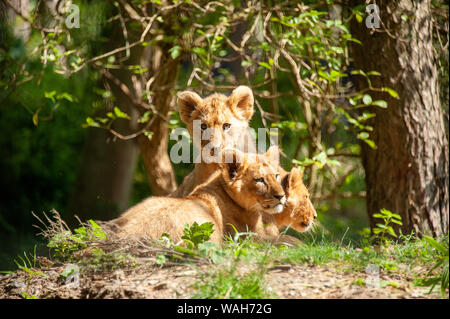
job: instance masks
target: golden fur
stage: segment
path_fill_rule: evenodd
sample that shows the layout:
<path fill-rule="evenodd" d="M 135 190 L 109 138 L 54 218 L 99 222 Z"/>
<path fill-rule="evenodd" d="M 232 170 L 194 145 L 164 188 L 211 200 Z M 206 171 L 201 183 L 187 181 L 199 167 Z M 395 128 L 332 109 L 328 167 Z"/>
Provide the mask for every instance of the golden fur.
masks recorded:
<path fill-rule="evenodd" d="M 253 115 L 254 111 L 253 107 L 254 99 L 251 89 L 245 86 L 240 86 L 233 90 L 229 97 L 222 94 L 213 94 L 203 99 L 193 91 L 186 91 L 178 93 L 178 107 L 182 121 L 186 124 L 188 130 L 195 143 L 194 133 L 200 134 L 204 133 L 208 133 L 205 140 L 201 139 L 201 144 L 195 146 L 202 150 L 207 146 L 212 149 L 236 148 L 246 152 L 254 144 L 250 141 L 250 137 L 247 133 L 248 123 Z M 193 171 L 185 177 L 182 184 L 170 196 L 179 198 L 186 197 L 196 186 L 201 184 L 207 180 L 218 168 L 218 163 L 207 163 L 202 160 L 200 163 L 196 163 Z M 199 120 L 202 124 L 194 130 L 194 121 Z M 248 149 L 241 149 L 241 146 Z"/>
<path fill-rule="evenodd" d="M 233 159 L 230 163 L 225 162 L 220 164 L 218 171 L 211 176 L 205 183 L 197 186 L 187 198 L 151 197 L 132 207 L 111 223 L 119 226 L 118 234 L 122 236 L 132 235 L 145 236 L 154 239 L 160 238 L 163 233 L 168 233 L 175 242 L 180 240 L 186 223 L 190 225 L 194 223 L 212 222 L 215 230 L 211 238 L 212 242 L 221 243 L 223 234 L 234 233 L 233 225 L 239 231 L 257 231 L 263 224 L 261 212 L 268 214 L 281 213 L 286 200 L 284 190 L 279 182 L 278 172 L 270 164 L 268 159 L 278 155 L 278 148 L 270 148 L 264 157 L 253 154 L 245 154 L 236 150 L 223 150 L 224 159 Z"/>
<path fill-rule="evenodd" d="M 282 178 L 282 184 L 287 197 L 287 202 L 285 207 L 280 214 L 270 214 L 262 213 L 263 227 L 258 229 L 257 234 L 259 240 L 269 240 L 278 243 L 286 243 L 297 244 L 301 242 L 294 237 L 286 235 L 280 235 L 280 231 L 285 227 L 290 227 L 299 232 L 305 232 L 310 228 L 317 216 L 317 214 L 311 201 L 309 193 L 302 180 L 303 174 L 300 168 L 295 167 L 288 173 L 278 166 L 278 171 Z"/>
<path fill-rule="evenodd" d="M 273 216 L 279 229 L 288 226 L 299 232 L 307 231 L 311 226 L 317 217 L 316 211 L 310 199 L 310 195 L 302 180 L 303 174 L 300 168 L 294 167 L 288 175 L 284 176 L 283 186 L 287 195 L 287 203 L 282 213 Z"/>

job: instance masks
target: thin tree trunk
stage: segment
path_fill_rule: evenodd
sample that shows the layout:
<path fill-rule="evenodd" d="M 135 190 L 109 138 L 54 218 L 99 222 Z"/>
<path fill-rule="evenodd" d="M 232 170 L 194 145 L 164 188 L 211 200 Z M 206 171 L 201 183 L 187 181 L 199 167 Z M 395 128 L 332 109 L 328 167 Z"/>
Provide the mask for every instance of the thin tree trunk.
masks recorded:
<path fill-rule="evenodd" d="M 177 187 L 174 171 L 168 153 L 169 130 L 167 121 L 161 117 L 154 115 L 155 117 L 149 129 L 153 134 L 150 139 L 144 135 L 140 135 L 137 139 L 140 151 L 144 164 L 151 189 L 153 195 L 166 195 L 174 191 Z M 151 48 L 153 74 L 156 75 L 154 84 L 155 90 L 153 98 L 153 103 L 160 115 L 167 118 L 171 107 L 171 103 L 174 97 L 174 89 L 178 73 L 179 65 L 179 61 L 172 59 L 168 53 L 157 47 Z"/>
<path fill-rule="evenodd" d="M 92 219 L 107 220 L 117 217 L 117 215 L 128 207 L 129 198 L 136 161 L 137 149 L 133 141 L 112 140 L 110 133 L 105 130 L 90 127 L 87 136 L 81 164 L 73 195 L 69 204 L 69 212 L 76 215 L 82 220 Z M 73 217 L 69 222 L 74 225 L 75 220 Z"/>
<path fill-rule="evenodd" d="M 367 195 L 367 208 L 372 228 L 378 221 L 371 216 L 383 207 L 401 215 L 403 223 L 401 229 L 404 234 L 413 230 L 418 235 L 428 234 L 437 235 L 448 233 L 449 207 L 449 161 L 448 146 L 438 88 L 438 76 L 433 53 L 430 1 L 397 0 L 399 1 L 378 1 L 382 23 L 390 32 L 386 32 L 379 29 L 373 33 L 362 23 L 353 22 L 351 27 L 353 35 L 362 42 L 362 46 L 354 45 L 352 53 L 356 69 L 381 71 L 382 76 L 371 77 L 373 87 L 390 87 L 399 93 L 399 99 L 392 98 L 385 93 L 370 94 L 374 100 L 383 99 L 388 102 L 387 110 L 376 107 L 369 109 L 377 115 L 370 123 L 374 128 L 370 135 L 377 146 L 376 151 L 363 143 L 362 148 L 363 163 L 366 173 Z M 358 77 L 357 85 L 360 90 L 368 86 L 364 78 Z M 408 15 L 406 22 L 401 16 Z"/>
<path fill-rule="evenodd" d="M 138 105 L 134 105 L 135 101 L 142 101 L 148 78 L 154 77 L 153 83 L 149 88 L 153 93 L 150 102 L 158 114 L 153 114 L 151 125 L 147 129 L 151 136 L 141 134 L 135 139 L 144 163 L 152 195 L 166 195 L 175 190 L 177 186 L 173 169 L 168 153 L 168 141 L 169 137 L 168 118 L 174 96 L 174 92 L 179 66 L 179 60 L 171 58 L 168 51 L 171 47 L 169 43 L 162 47 L 157 44 L 145 47 L 136 46 L 131 49 L 126 63 L 131 66 L 137 65 L 148 70 L 147 77 L 139 76 L 128 70 L 110 71 L 114 76 L 129 89 L 130 96 L 124 94 L 114 81 L 109 83 L 114 95 L 123 98 L 122 106 L 126 109 L 132 108 L 135 113 L 130 123 L 135 132 L 147 124 L 137 124 L 137 118 L 148 110 Z M 141 36 L 140 32 L 133 32 L 129 31 L 129 37 L 131 42 L 138 40 Z M 122 29 L 117 28 L 115 38 L 121 40 Z"/>

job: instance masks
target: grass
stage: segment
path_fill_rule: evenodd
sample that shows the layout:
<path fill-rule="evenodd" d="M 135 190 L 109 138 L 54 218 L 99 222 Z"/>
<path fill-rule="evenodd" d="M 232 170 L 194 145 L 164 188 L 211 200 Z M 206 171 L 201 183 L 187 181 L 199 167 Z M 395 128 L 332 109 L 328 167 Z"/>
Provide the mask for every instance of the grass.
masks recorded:
<path fill-rule="evenodd" d="M 275 296 L 264 285 L 264 277 L 268 266 L 277 264 L 306 265 L 331 265 L 343 272 L 352 273 L 356 271 L 363 272 L 369 267 L 375 267 L 385 273 L 402 275 L 419 286 L 433 278 L 432 283 L 439 285 L 440 276 L 439 271 L 434 271 L 433 266 L 442 253 L 425 239 L 419 239 L 412 236 L 400 236 L 398 240 L 389 242 L 385 245 L 374 246 L 352 241 L 344 242 L 343 238 L 336 240 L 322 234 L 305 236 L 302 245 L 295 247 L 277 247 L 270 244 L 262 245 L 248 239 L 240 242 L 230 241 L 224 246 L 225 260 L 231 261 L 231 266 L 224 268 L 218 267 L 216 271 L 202 276 L 195 286 L 197 292 L 193 297 L 200 298 L 265 298 L 262 296 Z M 246 265 L 256 264 L 263 265 L 256 270 L 250 271 L 245 275 L 240 275 L 235 271 L 239 262 L 244 270 Z M 389 286 L 398 288 L 399 284 L 394 281 L 381 281 L 379 286 L 384 287 Z M 364 285 L 364 281 L 360 279 L 355 281 L 354 285 Z M 437 239 L 440 243 L 448 241 L 448 236 Z M 448 282 L 447 288 L 442 290 L 442 295 L 448 294 Z M 423 269 L 432 270 L 432 272 L 424 272 Z M 239 258 L 235 257 L 239 250 Z M 446 276 L 444 263 L 444 276 Z"/>
<path fill-rule="evenodd" d="M 391 274 L 418 286 L 422 285 L 441 287 L 442 296 L 448 296 L 448 236 L 439 238 L 435 242 L 425 238 L 420 239 L 410 235 L 400 235 L 396 240 L 384 240 L 383 244 L 375 245 L 366 237 L 362 237 L 358 240 L 346 238 L 346 231 L 337 237 L 320 230 L 305 234 L 296 234 L 302 239 L 302 244 L 295 247 L 277 246 L 270 243 L 257 243 L 251 233 L 243 233 L 227 239 L 222 247 L 207 241 L 211 233 L 208 225 L 193 225 L 185 229 L 185 244 L 176 245 L 166 236 L 154 245 L 144 244 L 140 242 L 125 242 L 121 239 L 115 239 L 98 224 L 90 222 L 72 232 L 61 223 L 57 222 L 46 230 L 48 245 L 52 252 L 51 258 L 61 263 L 77 263 L 83 273 L 121 269 L 131 269 L 150 261 L 157 267 L 165 267 L 182 263 L 207 266 L 197 268 L 196 280 L 192 284 L 194 298 L 274 298 L 278 296 L 267 286 L 266 277 L 270 268 L 279 265 L 313 265 L 328 266 L 336 271 L 355 275 L 353 285 L 362 286 L 366 284 L 361 277 L 368 266 L 374 266 L 385 274 Z M 36 249 L 33 254 L 20 256 L 16 262 L 19 270 L 26 272 L 30 278 L 43 275 L 36 265 Z M 381 281 L 380 287 L 399 287 L 397 281 Z"/>
<path fill-rule="evenodd" d="M 201 273 L 199 281 L 195 282 L 193 286 L 197 291 L 192 298 L 209 299 L 251 299 L 272 298 L 277 296 L 266 287 L 264 279 L 264 268 L 260 268 L 243 272 L 238 270 L 238 264 L 234 264 L 224 268 L 220 268 L 208 273 Z"/>

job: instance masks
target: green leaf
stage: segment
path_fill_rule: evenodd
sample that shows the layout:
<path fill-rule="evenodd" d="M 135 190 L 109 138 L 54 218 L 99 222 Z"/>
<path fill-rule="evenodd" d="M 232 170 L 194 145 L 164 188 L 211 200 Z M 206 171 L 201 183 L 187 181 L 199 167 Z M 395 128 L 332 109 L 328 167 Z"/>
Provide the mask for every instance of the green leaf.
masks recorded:
<path fill-rule="evenodd" d="M 32 118 L 33 124 L 36 126 L 38 126 L 39 119 L 38 117 L 40 109 L 39 109 L 33 114 Z"/>
<path fill-rule="evenodd" d="M 70 94 L 66 92 L 64 92 L 60 94 L 57 97 L 58 100 L 64 99 L 68 101 L 73 102 L 74 100 L 73 96 Z"/>
<path fill-rule="evenodd" d="M 150 115 L 151 117 L 152 113 L 151 111 L 147 111 L 138 119 L 138 123 L 145 123 L 149 121 L 150 119 Z"/>
<path fill-rule="evenodd" d="M 172 59 L 175 59 L 180 56 L 182 50 L 181 46 L 176 45 L 170 49 L 169 50 L 170 56 L 171 54 Z"/>
<path fill-rule="evenodd" d="M 397 237 L 397 235 L 391 226 L 388 226 L 387 229 L 388 233 L 395 237 Z"/>
<path fill-rule="evenodd" d="M 160 265 L 161 266 L 165 264 L 166 262 L 166 256 L 163 254 L 159 254 L 157 255 L 156 256 L 156 264 Z"/>
<path fill-rule="evenodd" d="M 383 92 L 387 92 L 394 98 L 398 99 L 398 94 L 395 90 L 385 87 L 383 87 L 382 90 Z"/>
<path fill-rule="evenodd" d="M 357 138 L 364 140 L 368 139 L 369 137 L 369 133 L 365 132 L 360 132 L 357 136 Z"/>
<path fill-rule="evenodd" d="M 387 226 L 383 224 L 379 223 L 377 223 L 376 226 L 381 229 L 387 229 Z"/>
<path fill-rule="evenodd" d="M 376 114 L 375 113 L 371 113 L 363 112 L 363 113 L 359 118 L 358 116 L 358 121 L 365 121 L 376 116 Z"/>
<path fill-rule="evenodd" d="M 196 256 L 198 255 L 194 250 L 177 245 L 173 247 L 174 250 L 191 256 Z"/>
<path fill-rule="evenodd" d="M 271 68 L 271 65 L 265 62 L 258 62 L 259 65 L 264 67 L 270 70 L 271 70 L 272 66 Z"/>
<path fill-rule="evenodd" d="M 205 49 L 201 47 L 195 47 L 191 50 L 195 53 L 200 56 L 207 56 L 207 53 Z"/>
<path fill-rule="evenodd" d="M 130 116 L 124 112 L 120 110 L 116 105 L 114 108 L 114 112 L 117 117 L 119 118 L 130 119 Z"/>
<path fill-rule="evenodd" d="M 445 294 L 446 289 L 450 288 L 449 287 L 449 266 L 448 261 L 447 259 L 447 263 L 443 268 L 441 278 L 441 293 L 443 297 Z"/>
<path fill-rule="evenodd" d="M 372 104 L 373 105 L 379 106 L 379 107 L 383 108 L 387 108 L 387 102 L 383 100 L 375 100 L 377 101 L 373 101 Z"/>
<path fill-rule="evenodd" d="M 51 92 L 46 92 L 44 93 L 44 97 L 51 100 L 54 104 L 56 101 L 55 99 L 56 91 L 49 91 Z"/>
<path fill-rule="evenodd" d="M 356 75 L 361 75 L 366 77 L 367 76 L 365 72 L 361 70 L 353 70 L 351 73 L 351 74 Z"/>
<path fill-rule="evenodd" d="M 393 216 L 393 213 L 389 210 L 384 208 L 380 210 L 380 213 L 386 216 Z"/>
<path fill-rule="evenodd" d="M 86 121 L 87 126 L 94 127 L 100 127 L 99 123 L 98 123 L 91 118 L 89 116 L 88 118 L 87 116 Z"/>
<path fill-rule="evenodd" d="M 190 227 L 187 223 L 184 229 L 184 235 L 180 238 L 188 242 L 192 243 L 196 247 L 201 243 L 208 241 L 214 231 L 214 224 L 211 222 L 206 222 L 199 225 L 196 221 Z"/>
<path fill-rule="evenodd" d="M 367 144 L 373 149 L 376 149 L 377 148 L 375 142 L 369 139 L 364 139 L 363 141 Z"/>
<path fill-rule="evenodd" d="M 151 140 L 154 133 L 150 131 L 144 131 L 143 134 L 150 140 Z"/>
<path fill-rule="evenodd" d="M 449 254 L 449 250 L 443 245 L 438 242 L 433 238 L 428 236 L 424 236 L 424 239 L 433 247 L 438 251 L 444 255 L 444 256 L 448 256 Z"/>
<path fill-rule="evenodd" d="M 370 95 L 366 94 L 365 94 L 362 99 L 363 103 L 366 105 L 368 105 L 372 103 L 372 99 Z"/>

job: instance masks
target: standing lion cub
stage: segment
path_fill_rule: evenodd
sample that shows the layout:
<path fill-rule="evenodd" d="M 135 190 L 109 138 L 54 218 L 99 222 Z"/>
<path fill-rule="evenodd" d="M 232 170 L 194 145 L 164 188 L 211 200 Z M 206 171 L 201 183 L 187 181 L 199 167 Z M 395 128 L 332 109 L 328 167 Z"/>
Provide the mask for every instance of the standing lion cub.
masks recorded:
<path fill-rule="evenodd" d="M 186 125 L 189 132 L 194 141 L 194 145 L 202 151 L 206 148 L 212 152 L 226 148 L 236 148 L 245 152 L 250 151 L 254 152 L 253 140 L 248 133 L 248 123 L 254 112 L 253 104 L 254 100 L 253 94 L 250 88 L 246 86 L 238 86 L 228 97 L 222 94 L 213 94 L 205 98 L 201 98 L 197 93 L 190 91 L 184 91 L 177 94 L 178 100 L 177 101 L 181 119 Z M 218 164 L 213 162 L 207 163 L 202 156 L 201 162 L 195 164 L 194 170 L 184 178 L 183 183 L 169 196 L 181 198 L 187 196 L 196 186 L 205 182 L 218 168 Z M 196 144 L 195 131 L 200 135 L 200 144 Z"/>
<path fill-rule="evenodd" d="M 264 156 L 253 154 L 245 154 L 237 150 L 223 150 L 222 155 L 225 160 L 219 164 L 219 169 L 204 183 L 196 187 L 192 193 L 185 198 L 157 197 L 151 197 L 131 208 L 118 218 L 111 222 L 119 227 L 118 235 L 125 236 L 129 235 L 146 236 L 153 239 L 159 239 L 163 233 L 167 233 L 176 241 L 180 241 L 186 223 L 188 224 L 210 222 L 214 223 L 214 232 L 211 237 L 211 241 L 221 244 L 223 235 L 234 232 L 232 225 L 239 231 L 256 231 L 262 224 L 262 212 L 269 214 L 278 214 L 283 210 L 286 199 L 285 193 L 280 183 L 280 177 L 274 167 L 270 163 L 271 159 L 278 157 L 278 147 L 271 147 Z"/>

